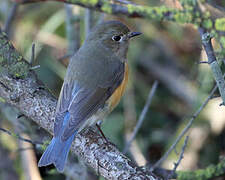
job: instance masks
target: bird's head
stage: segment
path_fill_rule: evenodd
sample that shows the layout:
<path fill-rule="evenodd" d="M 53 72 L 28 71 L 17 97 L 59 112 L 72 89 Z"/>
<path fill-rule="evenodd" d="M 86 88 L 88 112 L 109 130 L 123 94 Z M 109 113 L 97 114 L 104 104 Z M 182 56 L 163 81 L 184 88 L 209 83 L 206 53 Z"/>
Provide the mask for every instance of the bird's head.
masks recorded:
<path fill-rule="evenodd" d="M 118 21 L 107 21 L 102 23 L 101 23 L 96 26 L 89 35 L 86 41 L 89 42 L 97 42 L 96 44 L 100 43 L 101 44 L 106 48 L 112 50 L 112 52 L 116 54 L 119 58 L 125 59 L 127 54 L 129 42 L 129 40 L 133 37 L 137 36 L 141 34 L 140 32 L 131 32 L 127 26 L 122 23 Z"/>

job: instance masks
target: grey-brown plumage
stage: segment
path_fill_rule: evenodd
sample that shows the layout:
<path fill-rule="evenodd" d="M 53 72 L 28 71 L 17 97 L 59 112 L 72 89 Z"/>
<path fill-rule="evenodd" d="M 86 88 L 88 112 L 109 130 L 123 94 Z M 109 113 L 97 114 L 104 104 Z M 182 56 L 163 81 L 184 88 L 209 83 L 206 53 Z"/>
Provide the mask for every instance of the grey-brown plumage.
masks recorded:
<path fill-rule="evenodd" d="M 128 46 L 129 38 L 139 34 L 137 33 L 130 33 L 129 29 L 123 23 L 116 21 L 108 21 L 98 25 L 95 28 L 89 35 L 82 46 L 70 61 L 58 102 L 54 127 L 54 136 L 51 143 L 39 162 L 39 166 L 42 166 L 54 163 L 59 171 L 63 171 L 65 161 L 69 151 L 70 146 L 75 135 L 85 127 L 90 125 L 100 118 L 104 118 L 104 116 L 110 112 L 108 100 L 120 85 L 124 79 L 126 57 Z"/>
<path fill-rule="evenodd" d="M 124 71 L 124 63 L 126 56 L 128 46 L 124 46 L 121 48 L 125 50 L 125 54 L 117 54 L 121 44 L 117 43 L 117 47 L 112 39 L 112 35 L 128 34 L 129 30 L 125 25 L 117 21 L 111 21 L 106 23 L 98 25 L 88 37 L 84 44 L 71 60 L 64 82 L 62 93 L 60 96 L 59 108 L 57 108 L 57 114 L 62 114 L 67 111 L 70 113 L 70 117 L 69 122 L 61 138 L 65 140 L 81 127 L 84 120 L 88 118 L 100 108 L 104 106 L 106 101 L 111 95 L 115 89 L 119 86 L 123 79 Z M 80 92 L 74 99 L 71 92 L 66 92 L 73 90 L 75 86 L 81 87 Z M 54 133 L 58 134 L 62 122 L 56 121 Z M 78 101 L 84 97 L 86 101 Z M 55 120 L 61 120 L 63 118 L 59 118 Z M 125 44 L 129 44 L 127 40 Z"/>

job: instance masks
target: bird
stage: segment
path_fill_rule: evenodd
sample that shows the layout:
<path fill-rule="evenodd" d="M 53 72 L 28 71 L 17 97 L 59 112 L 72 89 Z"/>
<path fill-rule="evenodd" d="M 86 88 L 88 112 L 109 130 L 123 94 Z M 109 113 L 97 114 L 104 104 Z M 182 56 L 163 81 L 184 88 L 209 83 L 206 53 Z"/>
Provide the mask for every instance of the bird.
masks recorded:
<path fill-rule="evenodd" d="M 122 22 L 115 20 L 105 21 L 98 24 L 88 35 L 83 44 L 70 60 L 59 97 L 56 109 L 54 127 L 54 133 L 53 138 L 38 162 L 39 167 L 53 164 L 59 172 L 63 172 L 70 148 L 73 140 L 78 132 L 84 129 L 94 125 L 100 120 L 103 120 L 116 106 L 124 93 L 128 80 L 128 71 L 127 54 L 130 39 L 141 34 L 140 32 L 133 32 Z"/>

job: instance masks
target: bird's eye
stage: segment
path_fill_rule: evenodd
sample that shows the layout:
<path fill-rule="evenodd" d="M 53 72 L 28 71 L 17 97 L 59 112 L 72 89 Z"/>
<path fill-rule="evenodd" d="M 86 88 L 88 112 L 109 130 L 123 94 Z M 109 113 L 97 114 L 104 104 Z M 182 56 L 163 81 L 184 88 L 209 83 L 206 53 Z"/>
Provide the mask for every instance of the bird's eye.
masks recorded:
<path fill-rule="evenodd" d="M 122 37 L 120 35 L 116 35 L 112 37 L 112 40 L 117 41 L 117 42 L 121 40 Z"/>

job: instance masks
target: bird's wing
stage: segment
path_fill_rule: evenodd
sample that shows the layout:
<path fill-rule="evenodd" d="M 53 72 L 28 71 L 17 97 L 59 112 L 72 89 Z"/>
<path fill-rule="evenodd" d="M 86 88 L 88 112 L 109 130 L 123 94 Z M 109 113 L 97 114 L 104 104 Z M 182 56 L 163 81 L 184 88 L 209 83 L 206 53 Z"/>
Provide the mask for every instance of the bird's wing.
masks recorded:
<path fill-rule="evenodd" d="M 57 136 L 65 120 L 64 121 L 65 115 L 69 113 L 69 119 L 64 130 L 63 134 L 61 134 L 61 138 L 64 140 L 68 139 L 74 132 L 79 130 L 83 123 L 96 112 L 99 108 L 103 108 L 107 99 L 112 95 L 116 88 L 120 85 L 123 80 L 124 76 L 125 66 L 121 61 L 111 61 L 112 64 L 108 64 L 107 67 L 101 69 L 104 71 L 104 69 L 110 68 L 110 70 L 106 71 L 108 73 L 100 72 L 96 72 L 100 74 L 93 74 L 89 73 L 89 76 L 93 76 L 96 78 L 90 77 L 94 79 L 95 83 L 91 86 L 87 85 L 87 86 L 83 85 L 75 80 L 73 81 L 64 82 L 64 84 L 61 91 L 59 100 L 56 112 L 56 117 L 54 131 L 54 135 Z"/>

